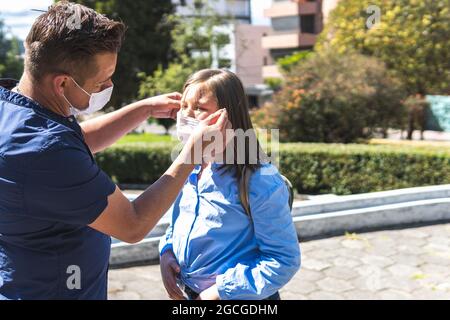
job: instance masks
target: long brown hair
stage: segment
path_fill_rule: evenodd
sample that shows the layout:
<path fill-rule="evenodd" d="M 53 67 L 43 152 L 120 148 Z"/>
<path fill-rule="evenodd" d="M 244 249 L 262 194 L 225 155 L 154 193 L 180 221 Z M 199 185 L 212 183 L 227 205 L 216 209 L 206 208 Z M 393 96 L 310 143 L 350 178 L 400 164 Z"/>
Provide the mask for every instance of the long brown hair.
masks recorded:
<path fill-rule="evenodd" d="M 205 69 L 197 72 L 190 76 L 184 86 L 184 91 L 190 86 L 196 84 L 204 85 L 204 89 L 214 95 L 219 109 L 224 108 L 227 110 L 229 119 L 232 125 L 233 130 L 241 129 L 245 132 L 250 133 L 250 138 L 245 140 L 245 160 L 243 164 L 238 164 L 238 144 L 237 137 L 234 138 L 234 160 L 233 164 L 225 164 L 221 167 L 227 171 L 233 171 L 238 183 L 240 199 L 245 210 L 250 216 L 250 208 L 248 198 L 248 187 L 251 174 L 260 167 L 265 156 L 256 137 L 250 117 L 248 100 L 242 83 L 238 77 L 233 73 L 229 71 L 220 69 Z M 250 141 L 256 142 L 256 153 L 251 153 Z"/>

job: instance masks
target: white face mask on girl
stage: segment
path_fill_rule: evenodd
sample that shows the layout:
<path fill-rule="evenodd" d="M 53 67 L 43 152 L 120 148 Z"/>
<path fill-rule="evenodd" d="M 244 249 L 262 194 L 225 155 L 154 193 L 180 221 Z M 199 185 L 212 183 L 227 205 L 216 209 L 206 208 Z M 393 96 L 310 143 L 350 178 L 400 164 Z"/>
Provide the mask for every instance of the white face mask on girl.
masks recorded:
<path fill-rule="evenodd" d="M 182 110 L 180 110 L 177 114 L 177 121 L 176 126 L 177 138 L 185 145 L 191 135 L 199 125 L 200 121 L 194 118 L 185 116 L 184 115 Z"/>
<path fill-rule="evenodd" d="M 80 110 L 74 107 L 63 94 L 63 96 L 71 108 L 71 114 L 75 116 L 76 115 L 87 115 L 92 114 L 104 108 L 106 104 L 110 101 L 112 94 L 114 86 L 109 87 L 99 92 L 94 93 L 90 94 L 83 89 L 72 77 L 70 77 L 72 80 L 84 93 L 90 97 L 89 104 L 88 108 L 84 110 Z"/>

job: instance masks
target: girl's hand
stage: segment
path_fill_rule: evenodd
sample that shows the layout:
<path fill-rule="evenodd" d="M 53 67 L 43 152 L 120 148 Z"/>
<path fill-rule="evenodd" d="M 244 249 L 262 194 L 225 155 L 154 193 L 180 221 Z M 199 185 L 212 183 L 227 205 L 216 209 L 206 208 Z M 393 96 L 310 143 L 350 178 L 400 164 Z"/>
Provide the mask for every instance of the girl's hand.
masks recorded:
<path fill-rule="evenodd" d="M 174 300 L 185 300 L 182 292 L 177 285 L 177 276 L 180 272 L 180 268 L 172 251 L 173 250 L 166 250 L 161 257 L 160 262 L 160 266 L 163 283 L 170 298 Z"/>
<path fill-rule="evenodd" d="M 214 285 L 200 293 L 196 300 L 220 300 L 219 291 L 218 293 L 217 287 L 218 286 Z"/>

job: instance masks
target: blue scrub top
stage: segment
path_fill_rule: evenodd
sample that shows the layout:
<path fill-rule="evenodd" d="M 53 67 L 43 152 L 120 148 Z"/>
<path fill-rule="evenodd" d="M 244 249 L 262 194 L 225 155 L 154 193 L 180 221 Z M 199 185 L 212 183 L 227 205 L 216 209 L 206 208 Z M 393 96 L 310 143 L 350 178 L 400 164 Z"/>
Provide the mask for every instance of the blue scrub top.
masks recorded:
<path fill-rule="evenodd" d="M 0 299 L 107 299 L 107 275 L 111 240 L 109 236 L 88 227 L 107 207 L 107 197 L 115 191 L 115 185 L 107 175 L 98 167 L 85 141 L 80 127 L 74 117 L 63 117 L 41 106 L 35 102 L 21 95 L 10 91 L 17 82 L 9 80 L 0 80 Z"/>

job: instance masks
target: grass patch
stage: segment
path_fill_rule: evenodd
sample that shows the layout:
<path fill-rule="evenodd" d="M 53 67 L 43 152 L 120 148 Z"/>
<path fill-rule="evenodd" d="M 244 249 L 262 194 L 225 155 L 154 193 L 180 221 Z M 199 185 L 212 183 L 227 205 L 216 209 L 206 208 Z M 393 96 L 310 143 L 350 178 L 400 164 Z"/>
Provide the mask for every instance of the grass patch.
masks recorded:
<path fill-rule="evenodd" d="M 150 143 L 169 142 L 173 141 L 173 140 L 172 136 L 168 135 L 161 135 L 149 133 L 137 134 L 132 134 L 134 133 L 126 135 L 119 140 L 117 141 L 116 145 L 122 145 L 139 143 Z"/>

